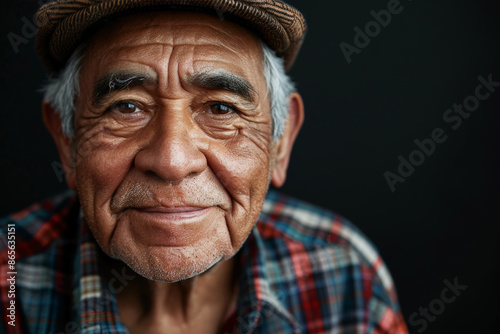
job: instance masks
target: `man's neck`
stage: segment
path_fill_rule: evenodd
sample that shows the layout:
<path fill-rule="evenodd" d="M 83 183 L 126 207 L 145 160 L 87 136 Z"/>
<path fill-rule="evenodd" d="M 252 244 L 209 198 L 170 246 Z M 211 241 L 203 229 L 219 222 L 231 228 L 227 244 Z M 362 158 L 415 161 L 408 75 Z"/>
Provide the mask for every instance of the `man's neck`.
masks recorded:
<path fill-rule="evenodd" d="M 230 311 L 235 307 L 237 292 L 237 281 L 234 258 L 219 263 L 203 274 L 180 282 L 170 283 L 149 280 L 137 274 L 127 267 L 131 275 L 137 276 L 123 290 L 116 295 L 120 317 L 123 323 L 134 333 L 191 333 L 195 332 L 212 333 L 219 332 Z M 125 266 L 122 262 L 112 260 L 107 267 L 108 274 L 113 268 Z"/>

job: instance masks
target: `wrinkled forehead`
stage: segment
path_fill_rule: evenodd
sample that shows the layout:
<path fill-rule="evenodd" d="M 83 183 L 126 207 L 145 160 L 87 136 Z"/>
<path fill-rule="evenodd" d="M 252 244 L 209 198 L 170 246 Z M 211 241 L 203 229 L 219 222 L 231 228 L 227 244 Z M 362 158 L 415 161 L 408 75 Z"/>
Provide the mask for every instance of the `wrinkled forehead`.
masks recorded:
<path fill-rule="evenodd" d="M 141 13 L 119 18 L 103 27 L 88 41 L 83 64 L 83 75 L 95 77 L 102 75 L 106 72 L 123 70 L 124 66 L 132 69 L 150 72 L 150 76 L 165 75 L 168 69 L 176 68 L 179 74 L 188 76 L 201 71 L 223 69 L 252 81 L 260 81 L 263 77 L 262 48 L 259 40 L 253 33 L 241 26 L 226 20 L 222 20 L 215 16 L 201 13 L 166 11 Z"/>

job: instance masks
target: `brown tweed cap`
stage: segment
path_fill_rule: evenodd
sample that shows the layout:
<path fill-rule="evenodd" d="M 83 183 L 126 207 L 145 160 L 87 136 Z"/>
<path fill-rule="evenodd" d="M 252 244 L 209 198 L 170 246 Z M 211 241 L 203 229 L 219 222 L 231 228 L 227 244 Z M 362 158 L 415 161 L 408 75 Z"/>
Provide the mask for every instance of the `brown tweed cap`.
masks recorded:
<path fill-rule="evenodd" d="M 35 45 L 36 50 L 44 65 L 50 73 L 57 72 L 62 68 L 72 52 L 85 37 L 89 35 L 98 28 L 99 24 L 115 17 L 147 10 L 185 10 L 209 13 L 238 23 L 253 31 L 272 49 L 285 60 L 285 66 L 287 70 L 291 67 L 302 43 L 306 28 L 305 21 L 301 13 L 289 5 L 279 0 L 56 0 L 41 7 L 37 13 L 38 29 Z"/>

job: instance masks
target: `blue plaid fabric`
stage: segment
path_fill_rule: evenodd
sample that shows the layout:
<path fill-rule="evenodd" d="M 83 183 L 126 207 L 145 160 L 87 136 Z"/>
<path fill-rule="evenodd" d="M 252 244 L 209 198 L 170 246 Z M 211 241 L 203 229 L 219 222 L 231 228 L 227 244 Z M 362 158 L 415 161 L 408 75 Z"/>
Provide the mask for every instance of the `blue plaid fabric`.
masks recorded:
<path fill-rule="evenodd" d="M 374 247 L 351 223 L 332 213 L 270 190 L 267 196 L 260 218 L 249 237 L 237 255 L 241 272 L 237 309 L 224 329 L 224 333 L 400 333 L 408 332 L 399 308 L 393 282 L 387 269 Z M 129 333 L 120 320 L 115 296 L 135 277 L 117 271 L 109 281 L 105 279 L 102 270 L 103 254 L 81 217 L 77 197 L 69 192 L 54 199 L 31 207 L 0 221 L 0 291 L 2 306 L 0 314 L 4 321 L 0 326 L 0 333 Z M 8 226 L 15 226 L 15 268 L 16 273 L 15 298 L 9 295 L 9 257 Z M 9 325 L 9 307 L 15 299 L 15 326 Z"/>

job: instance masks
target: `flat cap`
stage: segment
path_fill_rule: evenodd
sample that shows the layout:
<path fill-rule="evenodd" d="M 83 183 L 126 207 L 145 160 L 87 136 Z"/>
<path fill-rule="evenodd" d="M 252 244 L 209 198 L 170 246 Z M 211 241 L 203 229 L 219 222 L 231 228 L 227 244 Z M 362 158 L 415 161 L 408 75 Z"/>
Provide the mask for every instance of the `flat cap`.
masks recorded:
<path fill-rule="evenodd" d="M 56 0 L 41 7 L 37 14 L 38 29 L 35 44 L 35 48 L 42 62 L 49 73 L 56 73 L 62 68 L 71 54 L 82 41 L 99 27 L 101 23 L 108 21 L 112 18 L 148 10 L 177 10 L 203 12 L 215 15 L 235 22 L 254 32 L 259 37 L 284 60 L 286 70 L 290 69 L 301 46 L 306 29 L 304 17 L 298 10 L 280 0 Z"/>

